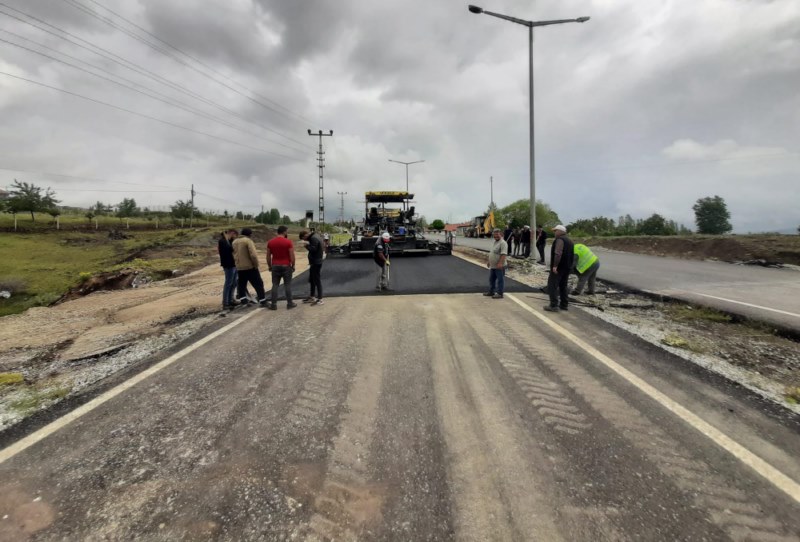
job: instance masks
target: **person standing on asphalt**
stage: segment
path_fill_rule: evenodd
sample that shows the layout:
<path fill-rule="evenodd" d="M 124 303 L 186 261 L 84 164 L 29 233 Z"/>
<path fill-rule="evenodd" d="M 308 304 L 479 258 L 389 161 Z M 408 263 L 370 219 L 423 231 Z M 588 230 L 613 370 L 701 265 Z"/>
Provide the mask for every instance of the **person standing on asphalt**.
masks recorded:
<path fill-rule="evenodd" d="M 317 305 L 323 305 L 323 293 L 321 279 L 321 270 L 324 258 L 324 247 L 322 238 L 315 232 L 310 232 L 304 229 L 300 234 L 300 238 L 305 244 L 308 254 L 310 291 L 309 296 L 302 302 Z"/>
<path fill-rule="evenodd" d="M 550 273 L 548 279 L 548 291 L 550 298 L 550 304 L 543 309 L 547 311 L 556 312 L 560 310 L 568 310 L 568 281 L 573 265 L 574 245 L 567 235 L 567 231 L 564 225 L 558 225 L 553 229 L 555 238 L 551 247 L 550 264 Z"/>
<path fill-rule="evenodd" d="M 232 244 L 234 259 L 238 276 L 238 281 L 237 298 L 240 304 L 247 304 L 247 298 L 246 293 L 248 281 L 255 288 L 258 301 L 262 306 L 266 305 L 266 296 L 263 283 L 260 272 L 257 254 L 255 245 L 251 238 L 252 232 L 251 228 L 243 228 L 241 232 L 242 236 L 237 238 Z"/>
<path fill-rule="evenodd" d="M 493 232 L 494 243 L 488 255 L 487 266 L 490 270 L 489 281 L 490 288 L 488 292 L 482 295 L 502 300 L 504 291 L 504 277 L 507 264 L 508 248 L 508 244 L 503 238 L 503 233 L 498 229 L 494 229 Z"/>
<path fill-rule="evenodd" d="M 282 224 L 277 230 L 278 235 L 267 243 L 266 258 L 268 269 L 271 273 L 272 282 L 271 297 L 271 303 L 267 306 L 271 310 L 277 310 L 277 303 L 278 289 L 282 278 L 283 280 L 287 304 L 287 309 L 295 308 L 297 304 L 293 302 L 291 287 L 293 273 L 295 269 L 295 255 L 293 243 L 288 238 L 287 233 L 288 227 Z"/>
<path fill-rule="evenodd" d="M 544 230 L 541 224 L 538 224 L 536 232 L 536 247 L 540 257 L 538 263 L 545 264 L 544 252 L 546 244 L 547 234 Z"/>
<path fill-rule="evenodd" d="M 388 232 L 384 232 L 377 241 L 373 250 L 373 257 L 375 262 L 379 267 L 377 277 L 376 290 L 383 291 L 390 291 L 389 278 L 389 268 L 390 264 L 389 255 L 389 248 L 391 241 L 391 236 Z"/>
<path fill-rule="evenodd" d="M 232 243 L 238 235 L 237 229 L 230 228 L 221 234 L 218 244 L 218 251 L 220 260 L 220 264 L 224 272 L 224 283 L 222 295 L 222 300 L 223 310 L 231 310 L 236 307 L 235 294 L 237 283 L 237 272 L 233 252 Z"/>
<path fill-rule="evenodd" d="M 531 249 L 531 230 L 529 225 L 525 225 L 521 234 L 522 252 L 523 257 L 527 259 L 530 255 Z"/>
<path fill-rule="evenodd" d="M 574 252 L 575 258 L 574 267 L 579 279 L 577 285 L 570 295 L 581 295 L 588 280 L 588 286 L 587 295 L 595 295 L 595 288 L 596 276 L 600 266 L 599 259 L 586 245 L 577 243 L 574 246 Z"/>

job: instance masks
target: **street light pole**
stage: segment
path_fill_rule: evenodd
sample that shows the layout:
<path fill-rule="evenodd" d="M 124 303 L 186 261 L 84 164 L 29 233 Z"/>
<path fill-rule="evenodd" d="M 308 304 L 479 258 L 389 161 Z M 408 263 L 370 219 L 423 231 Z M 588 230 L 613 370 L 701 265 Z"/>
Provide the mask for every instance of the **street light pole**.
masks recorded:
<path fill-rule="evenodd" d="M 533 57 L 533 28 L 537 26 L 544 26 L 574 22 L 583 23 L 589 20 L 589 17 L 581 17 L 574 19 L 568 19 L 537 21 L 530 21 L 488 11 L 478 6 L 471 5 L 467 7 L 472 14 L 485 14 L 513 22 L 528 27 L 529 33 L 529 150 L 530 156 L 529 160 L 530 176 L 530 225 L 533 231 L 537 227 L 535 189 L 535 159 L 534 130 L 534 112 Z M 530 258 L 535 258 L 532 250 Z"/>
<path fill-rule="evenodd" d="M 406 169 L 406 193 L 410 192 L 409 191 L 408 176 L 408 166 L 413 164 L 426 162 L 424 161 L 426 160 L 421 160 L 409 162 L 397 161 L 398 160 L 389 159 L 390 162 L 393 162 L 405 165 Z"/>

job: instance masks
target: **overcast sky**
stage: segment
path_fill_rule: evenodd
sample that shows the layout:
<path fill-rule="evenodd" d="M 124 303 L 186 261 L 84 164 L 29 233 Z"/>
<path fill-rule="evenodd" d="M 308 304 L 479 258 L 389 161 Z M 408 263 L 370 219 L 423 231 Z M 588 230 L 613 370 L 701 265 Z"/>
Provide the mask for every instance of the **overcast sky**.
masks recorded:
<path fill-rule="evenodd" d="M 405 167 L 387 160 L 426 161 L 409 167 L 411 192 L 416 193 L 417 209 L 429 219 L 460 221 L 481 213 L 490 203 L 490 175 L 499 207 L 528 196 L 527 28 L 488 16 L 471 14 L 462 1 L 382 0 L 5 0 L 0 9 L 0 163 L 1 187 L 17 179 L 53 187 L 64 204 L 81 205 L 132 197 L 142 206 L 161 207 L 188 196 L 194 182 L 200 209 L 259 211 L 261 204 L 297 218 L 307 209 L 318 208 L 317 138 L 308 137 L 307 130 L 334 130 L 334 137 L 324 137 L 326 220 L 339 217 L 339 192 L 345 192 L 345 217 L 362 215 L 364 191 L 405 189 Z M 800 222 L 800 2 L 793 0 L 494 0 L 478 4 L 489 10 L 535 20 L 591 16 L 591 21 L 535 29 L 535 84 L 537 197 L 553 206 L 565 223 L 581 217 L 662 214 L 693 227 L 692 205 L 699 197 L 719 195 L 727 201 L 735 231 L 793 231 Z"/>

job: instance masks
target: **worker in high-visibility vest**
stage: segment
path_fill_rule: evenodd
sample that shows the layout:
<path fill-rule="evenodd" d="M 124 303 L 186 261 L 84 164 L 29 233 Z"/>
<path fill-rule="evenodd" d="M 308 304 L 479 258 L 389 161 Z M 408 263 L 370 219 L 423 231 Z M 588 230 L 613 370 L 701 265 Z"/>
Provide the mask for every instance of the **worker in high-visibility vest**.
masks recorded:
<path fill-rule="evenodd" d="M 588 281 L 587 295 L 595 295 L 595 287 L 596 277 L 600 264 L 598 257 L 585 245 L 576 243 L 574 246 L 574 265 L 575 271 L 579 278 L 578 282 L 575 288 L 570 295 L 581 295 Z"/>

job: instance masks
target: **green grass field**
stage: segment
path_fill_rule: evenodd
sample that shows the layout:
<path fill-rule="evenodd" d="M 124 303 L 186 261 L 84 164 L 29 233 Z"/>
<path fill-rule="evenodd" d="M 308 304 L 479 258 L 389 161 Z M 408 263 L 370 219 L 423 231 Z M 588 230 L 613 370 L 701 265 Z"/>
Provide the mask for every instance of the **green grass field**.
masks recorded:
<path fill-rule="evenodd" d="M 31 306 L 48 305 L 89 276 L 105 271 L 112 270 L 128 257 L 143 249 L 180 243 L 196 233 L 186 230 L 164 230 L 160 231 L 138 231 L 132 234 L 130 239 L 110 240 L 107 231 L 92 232 L 8 233 L 0 234 L 0 290 L 9 290 L 13 293 L 11 299 L 0 299 L 0 316 L 21 312 Z M 165 260 L 164 265 L 176 265 L 174 261 Z M 205 235 L 209 235 L 208 230 L 202 230 Z"/>
<path fill-rule="evenodd" d="M 58 225 L 61 230 L 81 230 L 136 229 L 166 229 L 182 227 L 189 227 L 189 219 L 182 220 L 164 216 L 138 217 L 127 219 L 122 219 L 112 216 L 102 216 L 94 217 L 91 221 L 81 214 L 72 213 L 61 215 L 58 220 Z M 17 231 L 23 232 L 34 231 L 57 231 L 56 219 L 45 213 L 34 213 L 35 220 L 31 219 L 30 213 L 20 213 L 16 215 Z M 196 218 L 193 227 L 223 227 L 228 225 L 229 221 L 222 216 Z M 14 226 L 14 215 L 6 213 L 0 213 L 0 229 L 13 232 Z M 239 228 L 252 224 L 252 221 L 230 220 L 230 225 Z"/>

